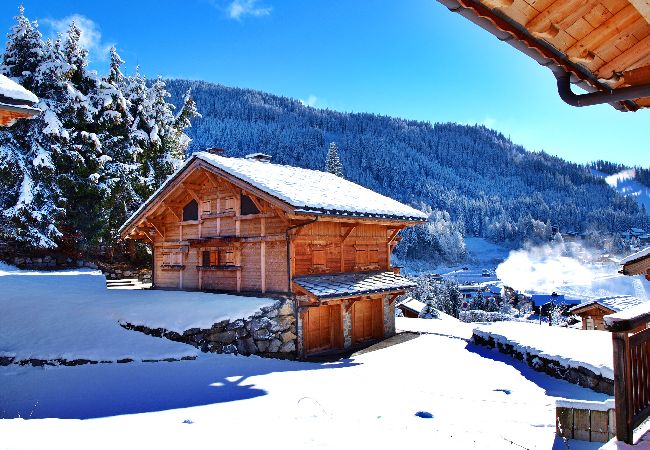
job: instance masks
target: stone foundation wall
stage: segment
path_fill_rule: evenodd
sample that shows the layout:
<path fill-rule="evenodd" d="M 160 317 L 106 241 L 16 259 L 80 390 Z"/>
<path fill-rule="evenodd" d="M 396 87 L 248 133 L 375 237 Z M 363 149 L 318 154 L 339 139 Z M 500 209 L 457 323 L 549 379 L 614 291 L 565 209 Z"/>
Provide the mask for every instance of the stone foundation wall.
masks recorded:
<path fill-rule="evenodd" d="M 120 324 L 127 329 L 137 331 L 153 336 L 161 337 L 195 346 L 205 352 L 247 355 L 256 355 L 286 359 L 295 359 L 297 354 L 297 336 L 296 322 L 294 314 L 293 301 L 285 298 L 277 301 L 274 305 L 262 308 L 259 312 L 252 316 L 247 318 L 225 320 L 214 324 L 208 329 L 193 328 L 180 333 L 159 328 L 155 329 L 140 325 L 125 323 Z"/>
<path fill-rule="evenodd" d="M 535 370 L 583 387 L 589 388 L 597 392 L 614 395 L 614 384 L 612 380 L 595 373 L 588 369 L 583 367 L 568 367 L 564 366 L 557 361 L 549 359 L 536 355 L 521 352 L 512 345 L 497 342 L 491 337 L 485 338 L 473 333 L 472 340 L 475 344 L 491 348 L 497 348 L 500 352 L 511 356 L 520 361 L 524 362 Z"/>
<path fill-rule="evenodd" d="M 385 296 L 382 301 L 383 301 L 383 308 L 384 330 L 384 337 L 388 337 L 392 336 L 396 334 L 395 323 L 395 302 L 390 302 L 390 296 Z"/>

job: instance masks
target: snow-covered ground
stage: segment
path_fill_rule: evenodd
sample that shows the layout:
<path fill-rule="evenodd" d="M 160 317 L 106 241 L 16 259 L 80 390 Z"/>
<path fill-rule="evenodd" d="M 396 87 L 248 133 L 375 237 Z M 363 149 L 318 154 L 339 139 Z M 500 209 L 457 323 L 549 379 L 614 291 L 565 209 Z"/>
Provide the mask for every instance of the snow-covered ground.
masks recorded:
<path fill-rule="evenodd" d="M 16 270 L 5 265 L 0 270 L 0 357 L 13 357 L 17 360 L 36 359 L 46 360 L 63 359 L 67 360 L 84 359 L 95 361 L 115 361 L 127 358 L 137 360 L 194 357 L 200 352 L 193 347 L 123 329 L 118 323 L 123 322 L 180 332 L 192 328 L 210 328 L 212 324 L 228 318 L 245 318 L 275 301 L 267 298 L 251 298 L 231 295 L 151 290 L 107 290 L 104 275 L 98 272 L 86 271 L 35 272 Z"/>
<path fill-rule="evenodd" d="M 574 367 L 584 367 L 609 379 L 613 379 L 612 343 L 611 332 L 592 330 L 590 331 L 559 327 L 550 327 L 546 324 L 542 325 L 522 322 L 493 322 L 495 323 L 475 325 L 474 333 L 484 338 L 492 337 L 497 342 L 510 344 L 523 353 L 539 356 L 560 362 L 563 366 Z"/>
<path fill-rule="evenodd" d="M 307 363 L 225 355 L 203 355 L 193 361 L 40 368 L 11 366 L 0 369 L 0 409 L 5 417 L 50 418 L 46 420 L 0 420 L 1 445 L 13 448 L 50 447 L 59 442 L 70 448 L 114 448 L 118 446 L 153 448 L 185 448 L 210 442 L 222 447 L 232 445 L 247 448 L 383 448 L 508 449 L 548 449 L 563 445 L 555 440 L 555 398 L 604 401 L 607 397 L 539 373 L 496 352 L 477 347 L 462 340 L 433 335 L 423 335 L 413 340 L 336 363 Z M 596 443 L 583 448 L 599 448 Z M 91 418 L 96 420 L 59 420 Z"/>
<path fill-rule="evenodd" d="M 455 318 L 439 311 L 440 318 L 436 319 L 426 319 L 416 318 L 396 317 L 396 329 L 399 331 L 405 331 L 432 334 L 467 340 L 471 339 L 473 330 L 477 324 L 462 322 Z"/>

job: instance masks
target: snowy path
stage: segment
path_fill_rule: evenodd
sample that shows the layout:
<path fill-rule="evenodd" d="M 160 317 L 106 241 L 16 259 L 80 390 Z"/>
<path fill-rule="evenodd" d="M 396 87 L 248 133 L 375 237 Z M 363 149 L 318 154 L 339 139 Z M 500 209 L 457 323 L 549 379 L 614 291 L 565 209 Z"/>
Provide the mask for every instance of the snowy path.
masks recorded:
<path fill-rule="evenodd" d="M 0 420 L 1 444 L 13 448 L 58 446 L 86 448 L 110 448 L 120 445 L 169 448 L 213 443 L 217 446 L 234 445 L 243 448 L 353 448 L 409 448 L 480 449 L 535 448 L 551 449 L 554 444 L 554 398 L 604 400 L 605 396 L 543 375 L 498 353 L 468 344 L 464 340 L 425 334 L 416 339 L 337 363 L 318 364 L 218 355 L 201 355 L 197 360 L 169 363 L 140 363 L 69 367 L 39 368 L 15 366 L 0 368 L 0 411 L 6 417 L 97 418 L 93 420 Z M 431 418 L 416 417 L 417 412 L 429 413 Z M 599 448 L 593 443 L 582 448 Z"/>

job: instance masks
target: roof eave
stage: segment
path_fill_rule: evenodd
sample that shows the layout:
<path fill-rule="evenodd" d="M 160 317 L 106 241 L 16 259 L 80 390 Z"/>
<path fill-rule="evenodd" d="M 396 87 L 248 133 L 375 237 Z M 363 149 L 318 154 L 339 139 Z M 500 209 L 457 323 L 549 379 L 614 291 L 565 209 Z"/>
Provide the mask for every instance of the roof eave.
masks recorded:
<path fill-rule="evenodd" d="M 525 28 L 497 10 L 489 8 L 479 1 L 475 0 L 436 0 L 451 11 L 464 17 L 531 58 L 543 66 L 548 68 L 555 75 L 561 75 L 565 72 L 571 74 L 576 84 L 588 92 L 605 91 L 611 90 L 611 88 L 598 80 L 596 76 L 578 64 L 573 62 L 557 49 L 534 36 Z M 640 108 L 633 100 L 608 103 L 619 111 L 635 111 Z"/>

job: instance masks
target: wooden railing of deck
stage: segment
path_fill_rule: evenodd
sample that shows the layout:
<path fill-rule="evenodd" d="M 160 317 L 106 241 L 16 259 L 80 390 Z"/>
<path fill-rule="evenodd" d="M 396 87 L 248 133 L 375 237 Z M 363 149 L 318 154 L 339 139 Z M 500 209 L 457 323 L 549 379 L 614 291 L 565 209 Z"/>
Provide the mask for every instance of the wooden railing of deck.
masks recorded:
<path fill-rule="evenodd" d="M 650 320 L 650 311 L 646 311 L 633 317 L 613 322 L 606 319 L 607 330 L 612 331 L 613 347 L 614 377 L 616 427 L 617 440 L 633 445 L 633 430 L 650 416 L 650 329 L 644 327 Z"/>

